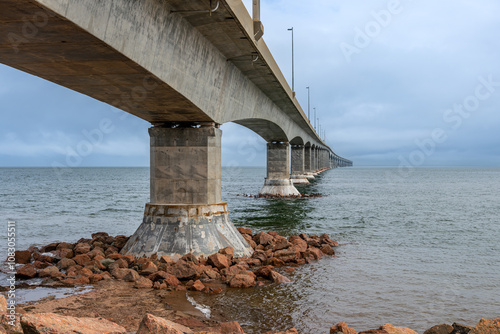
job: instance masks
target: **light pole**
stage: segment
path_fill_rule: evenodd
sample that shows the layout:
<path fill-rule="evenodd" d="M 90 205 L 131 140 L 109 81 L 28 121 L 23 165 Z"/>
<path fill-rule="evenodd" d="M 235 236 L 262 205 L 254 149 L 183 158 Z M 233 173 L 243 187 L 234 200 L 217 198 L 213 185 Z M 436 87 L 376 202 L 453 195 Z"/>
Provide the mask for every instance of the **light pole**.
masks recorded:
<path fill-rule="evenodd" d="M 314 112 L 314 127 L 316 130 L 316 108 L 313 108 Z"/>
<path fill-rule="evenodd" d="M 310 123 L 310 87 L 306 87 L 306 88 L 308 91 L 308 119 Z"/>
<path fill-rule="evenodd" d="M 293 28 L 294 27 L 290 28 L 287 30 L 292 32 L 292 92 L 294 92 L 294 37 Z"/>

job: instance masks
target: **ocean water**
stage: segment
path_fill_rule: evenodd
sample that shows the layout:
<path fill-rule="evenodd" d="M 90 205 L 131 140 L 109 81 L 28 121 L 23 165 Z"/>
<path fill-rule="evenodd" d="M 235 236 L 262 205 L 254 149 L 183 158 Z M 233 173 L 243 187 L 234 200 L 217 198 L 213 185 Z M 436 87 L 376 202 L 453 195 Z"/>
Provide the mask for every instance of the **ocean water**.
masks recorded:
<path fill-rule="evenodd" d="M 211 306 L 213 314 L 219 312 L 239 322 L 248 333 L 260 333 L 262 328 L 280 330 L 295 327 L 302 333 L 326 333 L 333 324 L 344 321 L 359 331 L 377 327 L 385 323 L 409 327 L 421 333 L 435 324 L 458 322 L 474 325 L 482 318 L 500 317 L 500 169 L 472 168 L 420 168 L 408 171 L 386 168 L 346 168 L 331 170 L 320 175 L 311 185 L 298 187 L 303 192 L 324 194 L 320 198 L 297 200 L 273 200 L 246 198 L 240 194 L 257 194 L 265 177 L 265 168 L 224 168 L 223 172 L 222 193 L 229 206 L 231 218 L 235 225 L 249 227 L 256 231 L 273 230 L 286 235 L 302 233 L 315 234 L 327 233 L 343 245 L 337 249 L 337 258 L 328 258 L 300 268 L 292 275 L 293 283 L 246 290 L 228 290 L 225 294 L 213 296 L 191 294 L 198 303 Z M 87 168 L 73 169 L 61 176 L 49 168 L 0 168 L 0 229 L 4 228 L 6 236 L 8 220 L 16 221 L 17 249 L 24 249 L 33 244 L 40 245 L 55 241 L 73 242 L 94 232 L 103 231 L 113 234 L 131 235 L 141 222 L 144 206 L 149 196 L 149 170 L 145 168 Z M 5 257 L 7 240 L 0 241 L 1 256 Z"/>

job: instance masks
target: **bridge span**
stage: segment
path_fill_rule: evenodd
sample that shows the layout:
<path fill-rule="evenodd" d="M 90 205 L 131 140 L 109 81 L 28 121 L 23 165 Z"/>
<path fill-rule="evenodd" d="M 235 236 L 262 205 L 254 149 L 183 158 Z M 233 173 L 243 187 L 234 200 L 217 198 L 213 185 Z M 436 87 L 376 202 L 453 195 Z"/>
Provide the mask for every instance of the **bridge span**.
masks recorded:
<path fill-rule="evenodd" d="M 148 255 L 155 253 L 172 255 L 185 253 L 210 254 L 225 246 L 232 246 L 238 255 L 249 255 L 251 249 L 229 220 L 227 204 L 221 199 L 221 123 L 234 122 L 253 130 L 267 141 L 267 175 L 260 193 L 287 196 L 300 195 L 293 183 L 305 183 L 317 173 L 330 168 L 351 166 L 352 162 L 336 154 L 319 136 L 304 113 L 262 38 L 263 28 L 257 11 L 252 19 L 240 0 L 0 0 L 0 62 L 45 79 L 109 104 L 150 122 L 151 154 L 151 195 L 146 207 L 143 223 L 125 247 L 124 252 Z"/>

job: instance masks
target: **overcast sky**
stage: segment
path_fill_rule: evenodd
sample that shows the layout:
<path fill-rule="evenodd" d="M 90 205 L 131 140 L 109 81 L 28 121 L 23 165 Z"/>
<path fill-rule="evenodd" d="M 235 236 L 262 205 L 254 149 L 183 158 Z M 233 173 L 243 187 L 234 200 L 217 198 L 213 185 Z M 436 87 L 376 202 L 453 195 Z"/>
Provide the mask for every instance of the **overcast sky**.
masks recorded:
<path fill-rule="evenodd" d="M 337 0 L 262 0 L 261 16 L 265 29 L 264 38 L 287 79 L 291 83 L 291 34 L 287 29 L 293 26 L 295 38 L 295 90 L 303 109 L 307 112 L 307 86 L 311 86 L 311 113 L 315 107 L 322 127 L 327 130 L 327 142 L 337 154 L 350 159 L 358 166 L 500 166 L 500 2 L 496 0 L 343 1 Z M 148 123 L 90 98 L 0 64 L 0 166 L 51 166 L 55 164 L 75 166 L 149 166 L 149 150 Z M 224 124 L 223 129 L 223 165 L 265 166 L 265 142 L 249 130 L 235 124 Z M 72 156 L 89 134 L 107 119 L 111 124 L 111 129 L 89 153 L 79 158 Z M 248 9 L 252 0 L 244 0 Z"/>

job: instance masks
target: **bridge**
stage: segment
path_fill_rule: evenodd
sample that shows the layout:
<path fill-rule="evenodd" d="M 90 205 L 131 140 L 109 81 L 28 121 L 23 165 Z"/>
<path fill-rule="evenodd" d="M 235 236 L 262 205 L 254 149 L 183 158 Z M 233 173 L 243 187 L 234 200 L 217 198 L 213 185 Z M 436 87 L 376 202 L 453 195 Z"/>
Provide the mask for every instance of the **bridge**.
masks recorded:
<path fill-rule="evenodd" d="M 227 204 L 221 199 L 221 123 L 234 122 L 252 130 L 267 141 L 267 175 L 260 193 L 264 195 L 295 196 L 299 194 L 293 183 L 305 183 L 317 173 L 333 167 L 351 166 L 352 162 L 336 154 L 319 136 L 304 113 L 262 38 L 263 31 L 258 0 L 254 0 L 253 18 L 240 0 L 11 0 L 0 0 L 0 62 L 89 96 L 151 122 L 151 170 L 150 203 L 146 204 L 143 222 L 124 248 L 124 252 L 142 255 L 160 254 L 181 255 L 190 252 L 209 255 L 226 246 L 232 246 L 238 255 L 249 255 L 251 249 L 229 220 Z"/>

